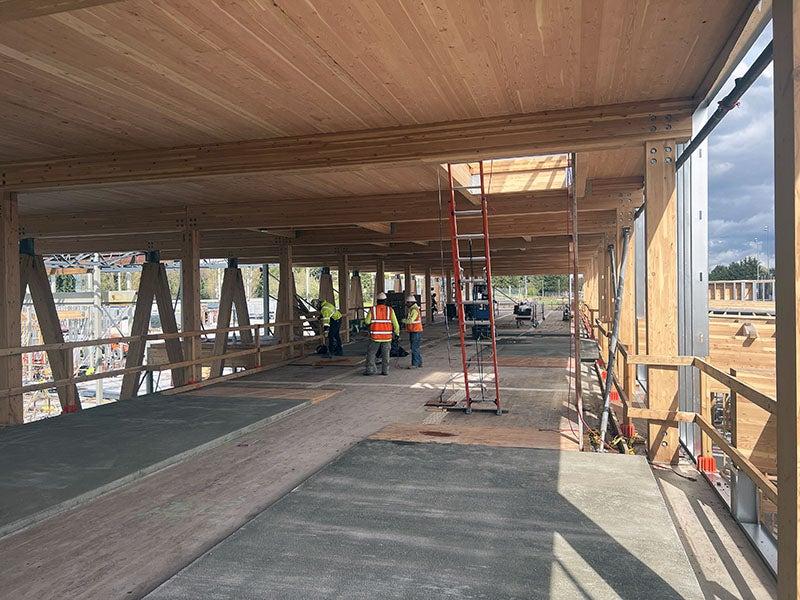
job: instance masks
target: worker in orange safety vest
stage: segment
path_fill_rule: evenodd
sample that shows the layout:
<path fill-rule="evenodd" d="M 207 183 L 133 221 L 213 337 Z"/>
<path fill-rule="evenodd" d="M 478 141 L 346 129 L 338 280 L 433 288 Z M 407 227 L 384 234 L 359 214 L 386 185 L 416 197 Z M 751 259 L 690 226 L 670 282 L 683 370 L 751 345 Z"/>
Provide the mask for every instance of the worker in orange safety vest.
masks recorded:
<path fill-rule="evenodd" d="M 408 295 L 406 299 L 406 317 L 403 321 L 409 334 L 409 339 L 411 350 L 411 362 L 410 369 L 418 368 L 422 368 L 422 357 L 420 349 L 422 340 L 422 333 L 423 329 L 420 306 L 416 302 L 414 295 Z"/>
<path fill-rule="evenodd" d="M 382 360 L 381 369 L 381 375 L 388 375 L 391 344 L 394 336 L 399 334 L 399 325 L 394 311 L 387 303 L 387 296 L 381 292 L 376 299 L 376 305 L 370 308 L 364 320 L 369 327 L 370 339 L 367 350 L 365 375 L 376 375 L 376 353 L 380 351 Z"/>

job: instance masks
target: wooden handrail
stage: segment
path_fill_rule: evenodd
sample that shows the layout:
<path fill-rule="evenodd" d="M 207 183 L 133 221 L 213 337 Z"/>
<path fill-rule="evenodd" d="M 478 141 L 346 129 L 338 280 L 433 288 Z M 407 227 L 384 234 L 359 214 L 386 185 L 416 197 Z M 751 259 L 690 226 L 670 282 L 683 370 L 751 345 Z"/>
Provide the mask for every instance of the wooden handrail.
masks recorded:
<path fill-rule="evenodd" d="M 693 365 L 700 370 L 738 394 L 742 395 L 750 401 L 771 414 L 777 414 L 777 401 L 773 398 L 756 390 L 752 387 L 739 379 L 715 367 L 704 360 L 699 358 L 694 358 Z"/>
<path fill-rule="evenodd" d="M 235 331 L 252 330 L 302 324 L 302 320 L 268 323 L 261 323 L 232 327 L 209 329 L 197 331 L 148 334 L 140 336 L 128 336 L 77 341 L 0 349 L 0 357 L 39 352 L 50 350 L 63 350 L 91 346 L 104 345 L 118 343 L 127 343 L 137 341 L 155 341 L 182 338 L 192 338 L 214 333 L 227 333 Z M 311 323 L 320 319 L 311 319 Z"/>
<path fill-rule="evenodd" d="M 634 407 L 630 405 L 630 399 L 624 394 L 619 395 L 627 411 L 628 417 L 676 423 L 681 422 L 692 422 L 698 425 L 702 433 L 713 441 L 733 462 L 740 470 L 744 471 L 768 499 L 777 504 L 778 489 L 741 451 L 726 440 L 724 436 L 717 431 L 706 415 L 685 411 L 675 411 Z M 776 400 L 760 392 L 733 376 L 724 372 L 698 357 L 674 356 L 630 355 L 629 364 L 642 364 L 654 367 L 672 368 L 678 366 L 692 366 L 704 374 L 718 381 L 735 393 L 740 394 L 770 413 L 775 415 L 777 408 Z"/>
<path fill-rule="evenodd" d="M 770 501 L 777 504 L 778 498 L 778 489 L 768 478 L 735 447 L 730 444 L 702 415 L 696 415 L 694 421 L 717 445 L 736 465 L 740 469 L 746 472 L 753 482 Z"/>
<path fill-rule="evenodd" d="M 71 385 L 101 379 L 117 377 L 130 373 L 149 371 L 162 371 L 186 367 L 214 360 L 225 360 L 251 354 L 260 354 L 295 345 L 322 339 L 321 335 L 303 337 L 293 341 L 274 345 L 259 346 L 213 356 L 207 356 L 179 362 L 153 365 L 141 365 L 108 371 L 99 372 L 91 375 L 77 376 L 0 390 L 0 398 L 51 388 L 65 387 Z M 288 322 L 278 324 L 288 325 Z"/>

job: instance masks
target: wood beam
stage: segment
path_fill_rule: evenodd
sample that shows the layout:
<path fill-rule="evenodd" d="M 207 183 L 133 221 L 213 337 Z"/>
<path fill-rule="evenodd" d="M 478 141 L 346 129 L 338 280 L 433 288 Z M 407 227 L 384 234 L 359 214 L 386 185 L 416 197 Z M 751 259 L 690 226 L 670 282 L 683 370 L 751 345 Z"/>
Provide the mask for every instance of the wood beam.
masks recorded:
<path fill-rule="evenodd" d="M 168 232 L 182 231 L 188 221 L 196 228 L 205 231 L 217 231 L 235 229 L 249 229 L 270 237 L 294 239 L 294 228 L 325 227 L 354 224 L 387 235 L 393 232 L 390 222 L 438 221 L 438 192 L 420 192 L 411 194 L 393 194 L 370 196 L 355 196 L 325 199 L 324 207 L 319 207 L 320 201 L 298 200 L 194 206 L 154 211 L 150 218 L 142 220 L 140 211 L 114 211 L 57 215 L 33 215 L 21 217 L 21 238 L 48 238 L 59 237 L 74 239 L 82 233 L 93 237 L 106 236 L 111 242 L 118 234 L 139 233 L 139 247 L 145 251 L 161 240 L 175 239 Z M 489 195 L 490 216 L 566 214 L 568 202 L 566 189 L 542 191 L 501 193 Z M 643 201 L 642 180 L 605 186 L 602 180 L 594 180 L 599 189 L 579 200 L 579 212 L 586 212 L 639 207 Z M 376 217 L 383 220 L 374 223 Z"/>
<path fill-rule="evenodd" d="M 144 336 L 148 333 L 153 302 L 158 275 L 158 263 L 147 262 L 143 265 L 142 269 L 133 318 L 130 328 L 130 337 Z M 132 340 L 128 346 L 128 352 L 126 356 L 125 369 L 138 367 L 143 364 L 146 342 L 139 340 Z M 123 376 L 120 393 L 120 400 L 129 400 L 136 396 L 139 384 L 140 372 L 126 372 Z"/>
<path fill-rule="evenodd" d="M 18 229 L 18 201 L 15 193 L 0 193 L 0 294 L 0 347 L 6 348 L 19 347 L 21 339 L 20 264 Z M 21 355 L 0 358 L 0 388 L 5 389 L 22 387 L 22 374 Z M 22 394 L 0 398 L 0 425 L 23 424 L 24 416 Z"/>
<path fill-rule="evenodd" d="M 800 442 L 800 403 L 797 396 L 800 391 L 800 285 L 800 176 L 800 82 L 797 77 L 800 67 L 800 0 L 775 0 L 773 4 L 774 63 L 775 227 L 776 267 L 776 284 L 780 290 L 776 298 L 777 457 L 778 487 L 778 600 L 788 600 L 800 597 Z"/>
<path fill-rule="evenodd" d="M 12 21 L 43 16 L 120 2 L 122 0 L 0 0 L 0 23 L 6 23 Z"/>
<path fill-rule="evenodd" d="M 21 281 L 28 284 L 36 315 L 44 344 L 64 344 L 64 338 L 48 275 L 42 257 L 23 253 L 20 258 L 22 277 Z M 62 380 L 75 376 L 72 357 L 72 349 L 65 350 L 48 350 L 47 354 L 54 380 Z M 76 385 L 56 387 L 62 411 L 68 412 L 82 409 Z M 22 283 L 20 289 L 20 297 L 24 296 L 25 290 Z"/>
<path fill-rule="evenodd" d="M 333 169 L 349 166 L 419 161 L 440 163 L 572 151 L 598 150 L 641 145 L 648 139 L 688 139 L 691 135 L 692 100 L 670 99 L 602 106 L 546 111 L 528 114 L 389 128 L 205 145 L 131 151 L 11 163 L 0 166 L 0 189 L 7 191 L 54 189 L 70 186 L 101 186 L 119 182 L 158 181 L 226 174 L 312 169 Z"/>
<path fill-rule="evenodd" d="M 338 267 L 339 310 L 342 313 L 341 338 L 344 343 L 349 342 L 349 288 L 350 290 L 348 257 L 345 253 L 339 256 Z"/>
<path fill-rule="evenodd" d="M 387 222 L 370 222 L 366 223 L 363 222 L 355 224 L 360 228 L 372 231 L 386 235 L 390 235 L 393 229 L 392 224 Z"/>
<path fill-rule="evenodd" d="M 280 247 L 279 268 L 279 280 L 278 303 L 276 314 L 276 322 L 287 323 L 294 321 L 295 315 L 294 307 L 295 305 L 293 293 L 294 285 L 293 278 L 293 261 L 292 246 L 289 244 L 285 244 Z M 278 326 L 276 329 L 280 343 L 288 343 L 293 341 L 293 328 L 290 324 Z"/>
<path fill-rule="evenodd" d="M 181 278 L 181 305 L 182 331 L 187 332 L 200 331 L 202 323 L 201 314 L 200 289 L 200 233 L 197 229 L 185 228 L 182 237 Z M 201 341 L 199 337 L 184 340 L 184 355 L 187 360 L 195 360 L 201 356 Z M 202 378 L 202 365 L 198 363 L 188 367 L 186 372 L 187 384 L 199 382 Z"/>
<path fill-rule="evenodd" d="M 234 288 L 236 284 L 238 268 L 234 267 L 227 267 L 223 273 L 223 280 L 220 292 L 217 321 L 216 328 L 226 328 L 230 327 L 233 305 Z M 228 332 L 214 334 L 213 356 L 218 356 L 222 355 L 227 351 Z M 220 359 L 212 362 L 211 369 L 211 377 L 220 377 L 223 373 L 225 363 L 224 359 Z"/>
<path fill-rule="evenodd" d="M 678 354 L 678 340 L 677 233 L 677 197 L 675 167 L 675 141 L 647 142 L 645 149 L 646 173 L 645 177 L 646 195 L 646 233 L 647 350 L 648 354 L 674 356 Z M 678 379 L 677 370 L 648 366 L 648 409 L 679 411 Z M 677 464 L 679 457 L 679 441 L 677 427 L 673 424 L 650 421 L 648 425 L 648 458 L 653 462 Z"/>
<path fill-rule="evenodd" d="M 377 295 L 378 293 L 385 292 L 385 260 L 382 256 L 376 259 L 376 271 L 374 287 L 374 295 Z"/>

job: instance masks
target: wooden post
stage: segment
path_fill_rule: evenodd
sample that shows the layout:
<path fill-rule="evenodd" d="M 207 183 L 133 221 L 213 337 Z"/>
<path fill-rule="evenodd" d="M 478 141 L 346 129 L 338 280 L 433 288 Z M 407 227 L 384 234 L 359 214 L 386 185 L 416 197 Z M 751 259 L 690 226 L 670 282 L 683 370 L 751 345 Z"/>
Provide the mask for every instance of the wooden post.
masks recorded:
<path fill-rule="evenodd" d="M 183 240 L 181 270 L 182 281 L 181 290 L 181 302 L 182 332 L 196 332 L 201 330 L 200 273 L 200 259 L 199 240 L 200 232 L 196 229 L 188 228 L 183 231 Z M 197 336 L 184 340 L 184 354 L 188 360 L 195 360 L 201 356 L 201 338 Z M 198 363 L 186 368 L 186 383 L 199 382 L 202 378 L 202 365 Z"/>
<path fill-rule="evenodd" d="M 385 259 L 381 257 L 376 260 L 376 271 L 374 289 L 374 295 L 377 295 L 378 293 L 385 292 Z"/>
<path fill-rule="evenodd" d="M 406 296 L 413 293 L 413 289 L 411 281 L 412 274 L 410 264 L 406 264 L 404 270 L 403 291 L 403 295 Z"/>
<path fill-rule="evenodd" d="M 774 0 L 773 5 L 774 67 L 775 221 L 776 275 L 775 279 L 776 329 L 777 433 L 778 505 L 778 600 L 793 600 L 800 597 L 800 468 L 800 405 L 798 398 L 800 371 L 800 286 L 800 191 L 797 184 L 800 179 L 800 81 L 797 76 L 800 66 L 800 0 Z"/>
<path fill-rule="evenodd" d="M 431 295 L 432 295 L 432 270 L 429 265 L 425 270 L 424 284 L 425 288 L 423 297 L 424 299 L 426 314 L 426 320 L 429 324 L 433 322 L 433 315 Z"/>
<path fill-rule="evenodd" d="M 224 269 L 222 286 L 221 287 L 217 323 L 216 328 L 225 328 L 230 327 L 233 305 L 234 288 L 236 284 L 238 267 L 229 267 Z M 217 332 L 214 337 L 213 356 L 219 356 L 225 353 L 227 349 L 228 333 L 221 333 Z M 219 359 L 212 362 L 211 372 L 210 377 L 217 377 L 223 374 L 225 363 L 224 359 Z"/>
<path fill-rule="evenodd" d="M 288 343 L 293 341 L 293 328 L 291 324 L 294 320 L 294 297 L 292 296 L 293 284 L 293 266 L 292 247 L 288 244 L 284 244 L 280 246 L 279 269 L 279 281 L 278 304 L 276 315 L 276 322 L 283 323 L 289 322 L 289 325 L 282 325 L 276 328 L 280 343 Z"/>
<path fill-rule="evenodd" d="M 677 246 L 677 200 L 675 167 L 676 147 L 674 141 L 646 142 L 645 151 L 646 170 L 645 175 L 646 196 L 647 336 L 647 353 L 653 355 L 676 356 L 678 352 L 678 327 Z M 679 411 L 678 380 L 677 369 L 648 367 L 648 409 Z M 648 425 L 648 457 L 653 462 L 677 464 L 679 456 L 679 436 L 677 427 L 663 422 L 650 421 Z"/>
<path fill-rule="evenodd" d="M 349 270 L 348 257 L 345 253 L 339 256 L 338 275 L 339 297 L 339 309 L 342 314 L 341 333 L 341 338 L 343 343 L 349 342 L 349 321 L 350 317 L 349 302 Z"/>
<path fill-rule="evenodd" d="M 705 372 L 699 370 L 700 415 L 709 423 L 712 423 L 712 406 L 708 384 L 708 377 Z M 713 446 L 711 438 L 705 431 L 701 429 L 700 444 L 700 454 L 704 456 L 712 456 L 713 450 Z"/>
<path fill-rule="evenodd" d="M 178 329 L 175 314 L 172 295 L 170 289 L 165 265 L 156 260 L 154 269 L 156 270 L 155 280 L 154 295 L 163 333 L 177 333 Z M 184 358 L 183 346 L 178 338 L 163 340 L 168 359 L 172 363 L 182 362 Z M 171 369 L 172 384 L 174 388 L 187 383 L 185 370 L 180 368 Z"/>
<path fill-rule="evenodd" d="M 21 279 L 20 296 L 25 292 L 24 283 L 29 287 L 44 344 L 59 344 L 64 342 L 62 330 L 48 276 L 44 263 L 43 257 L 23 252 L 20 256 Z M 53 376 L 57 380 L 69 378 L 74 376 L 74 372 L 70 367 L 72 360 L 72 349 L 65 350 L 48 350 L 47 354 Z M 58 386 L 57 391 L 62 410 L 69 411 L 80 410 L 81 406 L 77 388 L 74 384 L 67 386 Z"/>
<path fill-rule="evenodd" d="M 0 286 L 2 286 L 0 300 L 0 348 L 20 347 L 21 341 L 20 268 L 18 203 L 16 193 L 0 192 Z M 0 388 L 4 389 L 22 387 L 22 363 L 20 354 L 0 358 Z M 0 425 L 20 424 L 24 421 L 23 395 L 0 397 Z"/>
<path fill-rule="evenodd" d="M 251 324 L 247 299 L 247 293 L 244 284 L 243 276 L 241 268 L 237 267 L 235 277 L 235 283 L 232 300 L 236 315 L 236 322 L 238 326 L 243 326 Z M 249 329 L 243 329 L 238 334 L 243 344 L 249 345 L 254 343 L 253 330 Z"/>
<path fill-rule="evenodd" d="M 143 336 L 148 333 L 155 288 L 157 284 L 158 270 L 157 263 L 148 262 L 143 265 L 134 313 L 130 329 L 130 337 Z M 146 342 L 139 340 L 132 340 L 128 345 L 128 352 L 126 356 L 125 368 L 139 367 L 143 363 Z M 136 396 L 138 388 L 139 373 L 124 373 L 122 381 L 120 395 L 120 400 L 129 400 Z"/>

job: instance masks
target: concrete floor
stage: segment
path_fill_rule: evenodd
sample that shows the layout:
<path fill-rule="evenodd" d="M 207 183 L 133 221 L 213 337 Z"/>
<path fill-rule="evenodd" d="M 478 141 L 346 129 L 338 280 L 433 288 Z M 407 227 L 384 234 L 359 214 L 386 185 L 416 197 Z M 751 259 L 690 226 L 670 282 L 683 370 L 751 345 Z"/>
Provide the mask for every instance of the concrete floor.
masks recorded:
<path fill-rule="evenodd" d="M 201 452 L 296 410 L 306 403 L 297 401 L 231 395 L 197 395 L 141 396 L 134 401 L 108 404 L 69 415 L 30 423 L 19 427 L 0 430 L 0 535 L 5 534 L 185 458 L 192 454 Z"/>
<path fill-rule="evenodd" d="M 0 596 L 23 600 L 61 599 L 138 598 L 150 592 L 247 525 L 293 497 L 292 490 L 360 442 L 388 426 L 477 429 L 490 438 L 505 429 L 532 432 L 537 440 L 573 442 L 575 413 L 570 401 L 570 374 L 563 368 L 501 367 L 501 392 L 507 415 L 447 413 L 424 408 L 458 368 L 459 353 L 446 342 L 441 323 L 425 329 L 425 369 L 405 370 L 410 358 L 392 359 L 391 377 L 365 378 L 361 367 L 284 366 L 271 371 L 214 385 L 191 395 L 267 398 L 278 388 L 340 391 L 287 417 L 183 460 L 74 508 L 56 518 L 40 520 L 27 529 L 0 539 Z M 582 582 L 603 598 L 620 596 L 627 589 L 608 569 L 605 573 L 611 584 L 591 574 L 615 555 L 613 543 L 607 556 L 593 556 L 584 540 L 647 538 L 651 531 L 626 531 L 627 513 L 661 505 L 666 497 L 675 528 L 706 598 L 774 598 L 774 583 L 720 502 L 702 482 L 691 482 L 676 475 L 666 484 L 658 472 L 661 496 L 641 495 L 638 489 L 625 489 L 628 505 L 595 515 L 593 505 L 605 507 L 591 498 L 583 481 L 592 479 L 593 468 L 583 476 L 577 468 L 569 478 L 559 477 L 560 465 L 545 468 L 542 477 L 531 475 L 547 498 L 559 500 L 588 530 L 558 530 L 544 522 L 525 522 L 542 534 L 531 546 L 545 552 L 550 536 L 550 578 L 559 593 L 568 594 L 570 577 L 576 568 Z M 503 336 L 515 336 L 522 344 L 549 334 L 563 337 L 565 324 L 550 318 L 536 331 L 501 330 Z M 422 486 L 411 498 L 418 504 L 434 492 L 440 478 L 453 483 L 453 477 L 435 460 L 436 486 Z M 483 495 L 477 489 L 475 502 L 459 497 L 476 516 L 483 507 Z M 461 478 L 461 484 L 475 480 L 486 486 L 486 478 L 473 469 Z M 449 564 L 436 558 L 428 569 L 433 572 Z M 436 499 L 436 505 L 449 506 L 450 497 Z M 453 445 L 458 456 L 467 446 Z M 628 460 L 610 455 L 602 460 Z M 529 460 L 521 470 L 537 466 Z M 525 499 L 538 490 L 526 489 Z M 292 552 L 291 542 L 280 552 Z M 671 578 L 659 575 L 672 588 Z M 653 598 L 648 589 L 640 598 Z M 582 597 L 576 587 L 571 597 Z M 490 527 L 482 528 L 491 540 Z M 358 569 L 353 561 L 345 568 Z M 346 352 L 358 353 L 352 345 Z"/>
<path fill-rule="evenodd" d="M 364 441 L 146 597 L 152 600 L 291 598 L 573 598 L 699 599 L 703 596 L 648 465 L 641 457 L 570 453 L 551 450 Z M 636 502 L 631 501 L 630 490 L 636 490 Z"/>

